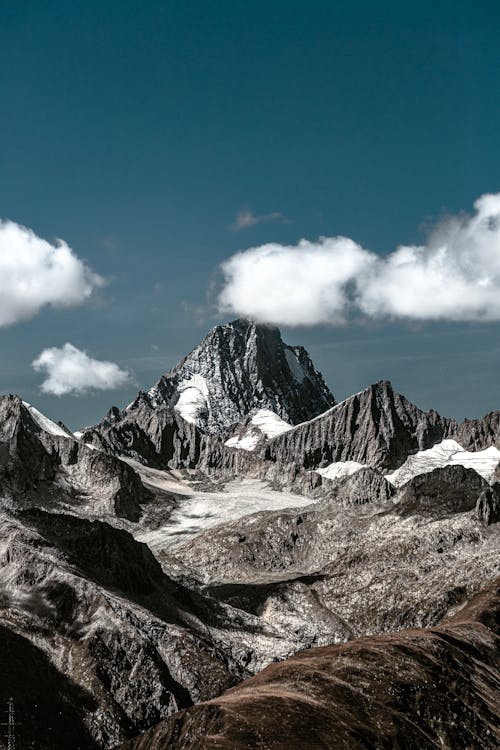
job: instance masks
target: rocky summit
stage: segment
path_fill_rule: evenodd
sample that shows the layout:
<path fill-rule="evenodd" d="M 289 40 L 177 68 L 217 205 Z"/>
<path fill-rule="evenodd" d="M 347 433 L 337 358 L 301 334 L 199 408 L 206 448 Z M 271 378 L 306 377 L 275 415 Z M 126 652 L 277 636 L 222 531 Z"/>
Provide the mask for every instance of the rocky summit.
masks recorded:
<path fill-rule="evenodd" d="M 0 611 L 1 659 L 0 704 L 15 701 L 18 746 L 42 750 L 93 749 L 100 750 L 286 748 L 493 750 L 498 747 L 500 519 L 500 411 L 461 423 L 415 406 L 384 379 L 337 404 L 304 348 L 287 345 L 276 328 L 239 320 L 213 328 L 191 353 L 123 410 L 113 406 L 99 424 L 74 434 L 15 395 L 0 397 Z"/>

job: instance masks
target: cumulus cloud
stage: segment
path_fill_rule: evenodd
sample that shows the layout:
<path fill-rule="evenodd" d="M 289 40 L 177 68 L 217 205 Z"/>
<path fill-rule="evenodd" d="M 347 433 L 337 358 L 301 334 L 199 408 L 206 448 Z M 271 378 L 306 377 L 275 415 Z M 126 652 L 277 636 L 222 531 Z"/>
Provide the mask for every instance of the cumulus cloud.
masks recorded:
<path fill-rule="evenodd" d="M 281 213 L 277 212 L 261 215 L 256 215 L 252 212 L 247 210 L 237 212 L 237 215 L 234 221 L 230 226 L 229 229 L 236 232 L 259 224 L 277 220 L 284 222 L 289 221 Z"/>
<path fill-rule="evenodd" d="M 45 306 L 66 307 L 80 305 L 90 297 L 94 290 L 104 284 L 104 279 L 91 270 L 73 251 L 64 241 L 58 240 L 54 245 L 39 237 L 31 230 L 10 221 L 0 221 L 0 328 L 33 317 Z"/>
<path fill-rule="evenodd" d="M 353 314 L 362 314 L 372 318 L 395 318 L 411 320 L 490 321 L 500 320 L 500 194 L 481 196 L 474 204 L 475 212 L 472 216 L 452 217 L 437 226 L 424 246 L 402 246 L 384 256 L 371 252 L 348 238 L 321 238 L 318 242 L 301 241 L 295 246 L 269 244 L 239 252 L 222 264 L 223 286 L 218 297 L 219 312 L 242 315 L 258 321 L 295 326 L 326 323 L 342 325 Z"/>
<path fill-rule="evenodd" d="M 116 363 L 93 359 L 85 352 L 78 349 L 70 343 L 58 348 L 54 347 L 44 349 L 37 358 L 33 361 L 32 366 L 37 372 L 42 372 L 47 376 L 41 386 L 42 391 L 49 394 L 60 396 L 71 393 L 79 395 L 92 390 L 110 390 L 121 386 L 128 382 L 130 375 L 127 371 L 121 369 Z"/>
<path fill-rule="evenodd" d="M 221 311 L 235 313 L 260 321 L 292 325 L 312 325 L 325 320 L 343 323 L 348 306 L 348 286 L 353 277 L 361 273 L 367 260 L 366 252 L 352 241 L 346 238 L 323 238 L 317 244 L 303 240 L 296 246 L 269 244 L 247 250 L 229 258 L 222 266 L 225 284 L 219 296 L 219 307 Z"/>

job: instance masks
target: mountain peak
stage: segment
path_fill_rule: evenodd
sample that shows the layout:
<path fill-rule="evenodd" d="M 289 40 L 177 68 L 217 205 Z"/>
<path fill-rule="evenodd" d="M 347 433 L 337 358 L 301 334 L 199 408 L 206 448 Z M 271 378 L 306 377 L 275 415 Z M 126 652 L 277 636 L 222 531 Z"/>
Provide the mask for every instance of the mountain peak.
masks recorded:
<path fill-rule="evenodd" d="M 157 382 L 146 394 L 151 408 L 172 407 L 182 419 L 197 426 L 204 432 L 215 435 L 224 435 L 253 409 L 268 409 L 290 424 L 296 424 L 316 416 L 335 404 L 335 400 L 304 348 L 291 346 L 283 342 L 279 328 L 240 319 L 213 327 L 197 347 Z M 127 411 L 144 404 L 144 397 L 138 398 Z"/>

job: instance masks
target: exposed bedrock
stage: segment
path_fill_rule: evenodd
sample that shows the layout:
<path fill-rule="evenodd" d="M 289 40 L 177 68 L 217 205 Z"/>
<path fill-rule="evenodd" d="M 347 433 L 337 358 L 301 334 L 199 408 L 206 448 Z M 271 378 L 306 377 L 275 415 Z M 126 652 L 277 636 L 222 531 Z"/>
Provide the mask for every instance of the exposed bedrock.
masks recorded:
<path fill-rule="evenodd" d="M 500 674 L 500 598 L 497 581 L 483 591 L 456 614 L 434 628 L 359 638 L 342 645 L 309 650 L 296 655 L 282 663 L 271 665 L 260 674 L 233 688 L 220 697 L 180 712 L 138 738 L 123 745 L 123 750 L 233 750 L 261 747 L 282 750 L 327 748 L 342 750 L 397 748 L 404 750 L 496 750 L 500 745 L 500 716 L 498 698 Z"/>

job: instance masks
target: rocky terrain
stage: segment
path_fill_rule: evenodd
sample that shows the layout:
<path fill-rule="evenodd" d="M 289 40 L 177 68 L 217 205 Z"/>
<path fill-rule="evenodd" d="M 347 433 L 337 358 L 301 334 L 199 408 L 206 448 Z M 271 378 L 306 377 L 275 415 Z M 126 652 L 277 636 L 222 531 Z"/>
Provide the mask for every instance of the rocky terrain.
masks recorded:
<path fill-rule="evenodd" d="M 290 425 L 297 424 L 321 413 L 336 403 L 320 373 L 316 371 L 305 349 L 284 344 L 277 328 L 237 320 L 222 326 L 216 326 L 194 350 L 147 392 L 140 392 L 135 400 L 123 411 L 113 408 L 97 427 L 85 431 L 84 440 L 102 448 L 159 466 L 180 466 L 193 469 L 212 450 L 214 443 L 209 436 L 229 437 L 233 428 L 253 411 L 266 410 Z"/>
<path fill-rule="evenodd" d="M 493 750 L 500 746 L 498 699 L 500 658 L 499 618 L 500 614 L 500 594 L 497 581 L 483 590 L 463 608 L 434 628 L 403 630 L 393 634 L 363 637 L 341 645 L 305 651 L 282 663 L 275 664 L 217 698 L 180 712 L 134 741 L 125 744 L 122 750 L 239 750 L 245 748 L 271 748 L 275 750 L 302 750 L 306 748 L 328 748 L 342 750 L 397 748 L 404 750 L 452 750 Z"/>
<path fill-rule="evenodd" d="M 365 469 L 334 484 L 327 499 L 301 508 L 253 514 L 198 534 L 193 540 L 163 551 L 167 560 L 173 556 L 178 565 L 197 579 L 200 589 L 233 606 L 256 615 L 273 626 L 279 624 L 316 644 L 332 643 L 369 633 L 435 624 L 453 607 L 468 600 L 488 580 L 500 574 L 500 528 L 495 524 L 485 525 L 484 502 L 495 512 L 500 494 L 500 485 L 489 486 L 475 471 L 455 466 L 418 476 L 396 492 L 375 470 Z"/>
<path fill-rule="evenodd" d="M 383 381 L 337 404 L 304 349 L 284 344 L 278 329 L 236 321 L 213 329 L 193 352 L 124 410 L 113 407 L 97 426 L 73 434 L 15 396 L 0 397 L 0 629 L 5 680 L 0 687 L 0 703 L 13 695 L 20 713 L 19 744 L 40 748 L 111 748 L 146 731 L 134 747 L 285 747 L 295 729 L 299 711 L 306 711 L 305 728 L 320 720 L 328 734 L 312 736 L 315 744 L 296 747 L 493 747 L 493 720 L 481 703 L 499 674 L 484 671 L 482 659 L 493 658 L 483 620 L 452 620 L 468 633 L 459 648 L 443 635 L 453 612 L 494 611 L 492 589 L 472 606 L 466 603 L 500 573 L 500 413 L 461 423 L 421 410 Z M 260 713 L 265 695 L 277 698 L 261 728 L 254 726 L 251 687 Z M 290 720 L 278 738 L 268 724 L 282 709 Z M 391 653 L 401 668 L 395 683 L 387 683 Z M 459 661 L 470 671 L 469 682 L 457 683 Z M 364 681 L 355 691 L 347 676 L 349 668 Z M 226 689 L 253 675 L 252 680 L 216 701 Z M 453 744 L 459 717 L 465 717 L 464 734 Z M 215 733 L 221 745 L 196 744 Z M 353 716 L 354 694 L 362 704 L 361 714 Z M 472 657 L 480 628 L 481 655 Z M 290 674 L 297 674 L 298 690 L 290 689 Z M 39 684 L 54 690 L 51 704 Z M 241 736 L 234 726 L 242 710 Z M 30 668 L 34 687 L 25 691 Z M 406 634 L 403 628 L 432 628 Z"/>

